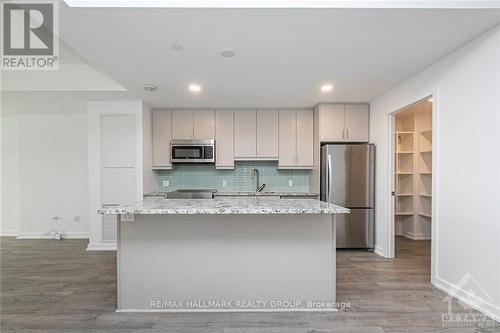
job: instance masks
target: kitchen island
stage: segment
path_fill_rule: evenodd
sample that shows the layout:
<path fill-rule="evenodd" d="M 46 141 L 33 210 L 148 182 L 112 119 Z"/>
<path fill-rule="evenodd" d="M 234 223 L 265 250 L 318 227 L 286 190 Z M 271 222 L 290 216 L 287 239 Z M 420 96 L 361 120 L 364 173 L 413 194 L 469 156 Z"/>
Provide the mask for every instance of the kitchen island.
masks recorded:
<path fill-rule="evenodd" d="M 311 199 L 288 199 L 254 197 L 203 199 L 167 199 L 160 197 L 151 197 L 129 205 L 102 208 L 98 213 L 119 215 L 117 268 L 118 282 L 118 311 L 322 311 L 335 309 L 335 215 L 350 212 L 346 208 Z"/>

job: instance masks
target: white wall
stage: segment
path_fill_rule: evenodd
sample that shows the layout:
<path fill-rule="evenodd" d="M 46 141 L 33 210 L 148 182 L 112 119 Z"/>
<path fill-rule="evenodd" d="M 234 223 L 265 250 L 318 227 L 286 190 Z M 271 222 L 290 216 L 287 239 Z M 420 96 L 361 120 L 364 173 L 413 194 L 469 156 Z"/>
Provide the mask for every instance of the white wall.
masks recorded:
<path fill-rule="evenodd" d="M 18 128 L 17 117 L 13 116 L 1 116 L 1 192 L 2 196 L 1 205 L 0 235 L 5 236 L 16 236 L 19 230 L 19 207 L 18 160 Z"/>
<path fill-rule="evenodd" d="M 500 319 L 500 28 L 497 26 L 413 77 L 373 100 L 371 104 L 371 139 L 377 146 L 377 175 L 376 251 L 385 256 L 391 257 L 389 233 L 390 223 L 390 176 L 389 118 L 388 114 L 430 95 L 434 95 L 434 130 L 435 144 L 433 173 L 436 208 L 433 213 L 433 222 L 436 227 L 433 237 L 433 256 L 435 267 L 435 285 L 449 292 L 469 272 L 489 295 L 484 295 L 479 286 L 473 286 L 469 291 L 477 295 L 470 297 L 477 300 L 477 296 L 485 298 L 480 306 L 481 310 Z M 458 288 L 458 296 L 464 298 L 468 295 L 464 289 Z"/>
<path fill-rule="evenodd" d="M 87 144 L 86 115 L 19 115 L 19 122 L 19 208 L 20 229 L 19 237 L 39 237 L 57 228 L 67 236 L 78 237 L 87 237 L 88 230 L 87 199 Z M 61 218 L 56 222 L 49 218 L 55 214 Z M 77 224 L 72 219 L 76 216 L 80 216 L 80 220 Z"/>
<path fill-rule="evenodd" d="M 87 152 L 86 115 L 23 114 L 2 117 L 2 203 L 2 221 L 1 225 L 2 235 L 16 235 L 16 230 L 19 238 L 48 238 L 52 229 L 62 231 L 66 237 L 88 237 L 87 199 Z M 56 222 L 50 218 L 54 215 L 61 217 Z M 75 216 L 79 216 L 80 220 L 77 224 L 73 220 Z M 33 100 L 33 108 L 38 105 Z"/>

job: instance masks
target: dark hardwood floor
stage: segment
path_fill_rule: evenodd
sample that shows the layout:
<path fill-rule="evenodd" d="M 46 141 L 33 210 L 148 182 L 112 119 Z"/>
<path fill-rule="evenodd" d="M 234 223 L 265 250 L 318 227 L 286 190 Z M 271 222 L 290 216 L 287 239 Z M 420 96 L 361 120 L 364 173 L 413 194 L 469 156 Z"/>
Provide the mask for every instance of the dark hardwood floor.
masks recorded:
<path fill-rule="evenodd" d="M 447 312 L 447 303 L 443 301 L 445 294 L 430 285 L 430 243 L 426 241 L 413 241 L 402 238 L 397 239 L 397 258 L 391 260 L 363 251 L 338 251 L 337 291 L 338 301 L 350 301 L 350 308 L 333 313 L 116 313 L 116 261 L 114 252 L 86 252 L 86 240 L 19 240 L 3 237 L 1 241 L 1 310 L 1 332 L 169 332 L 279 333 L 376 332 L 500 332 L 500 326 L 485 328 L 472 327 L 448 328 L 442 326 L 441 313 Z"/>

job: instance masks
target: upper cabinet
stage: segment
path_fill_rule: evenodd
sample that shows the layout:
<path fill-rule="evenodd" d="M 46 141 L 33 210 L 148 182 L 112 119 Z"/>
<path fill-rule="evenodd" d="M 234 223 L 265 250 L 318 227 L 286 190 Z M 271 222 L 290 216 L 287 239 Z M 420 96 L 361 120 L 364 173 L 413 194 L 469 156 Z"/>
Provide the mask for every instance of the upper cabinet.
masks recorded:
<path fill-rule="evenodd" d="M 170 153 L 171 127 L 172 113 L 170 110 L 154 110 L 152 113 L 152 152 L 152 164 L 153 168 L 171 168 Z"/>
<path fill-rule="evenodd" d="M 212 110 L 197 110 L 193 112 L 193 131 L 195 139 L 211 139 L 215 138 L 215 112 Z"/>
<path fill-rule="evenodd" d="M 215 116 L 213 110 L 174 110 L 172 113 L 172 139 L 214 139 L 215 135 Z"/>
<path fill-rule="evenodd" d="M 172 139 L 193 139 L 193 111 L 189 110 L 173 110 L 172 113 Z"/>
<path fill-rule="evenodd" d="M 313 110 L 279 110 L 279 168 L 313 168 Z"/>
<path fill-rule="evenodd" d="M 256 126 L 256 110 L 238 110 L 234 112 L 234 128 L 235 132 L 234 141 L 234 152 L 235 158 L 239 158 L 256 157 L 256 139 L 257 135 Z"/>
<path fill-rule="evenodd" d="M 314 138 L 313 121 L 313 110 L 297 110 L 297 115 L 297 167 L 312 168 L 314 164 L 313 161 L 313 154 L 314 148 L 313 142 Z"/>
<path fill-rule="evenodd" d="M 231 110 L 217 110 L 215 113 L 215 126 L 216 162 L 215 164 L 216 168 L 225 169 L 234 169 L 234 112 Z"/>
<path fill-rule="evenodd" d="M 344 128 L 345 108 L 343 104 L 327 104 L 319 106 L 319 121 L 320 141 L 343 141 L 345 132 Z"/>
<path fill-rule="evenodd" d="M 369 105 L 365 104 L 345 104 L 345 127 L 346 131 L 345 135 L 347 141 L 354 141 L 369 142 Z"/>
<path fill-rule="evenodd" d="M 236 159 L 278 159 L 278 111 L 274 110 L 238 110 L 234 112 L 234 128 L 235 132 L 234 153 Z"/>
<path fill-rule="evenodd" d="M 258 110 L 257 113 L 257 157 L 261 158 L 278 159 L 278 110 Z"/>
<path fill-rule="evenodd" d="M 317 109 L 317 113 L 319 118 L 319 135 L 320 141 L 325 141 L 334 142 L 338 141 L 343 142 L 368 142 L 369 138 L 369 104 L 320 104 Z"/>
<path fill-rule="evenodd" d="M 313 156 L 314 150 L 314 114 L 312 110 L 170 110 L 154 110 L 152 118 L 153 150 L 153 169 L 168 169 L 172 167 L 170 159 L 170 139 L 215 139 L 216 148 L 215 155 L 215 167 L 222 169 L 234 169 L 234 160 L 278 160 L 279 168 L 312 168 L 314 164 Z M 352 127 L 368 126 L 363 122 L 364 116 L 363 109 L 353 109 L 354 116 L 347 116 L 347 109 L 342 105 L 325 105 L 320 108 L 322 120 L 321 125 L 322 141 L 342 141 L 342 134 L 349 132 L 350 141 L 367 139 L 367 134 L 361 129 L 345 131 L 344 127 L 347 122 Z M 338 128 L 336 132 L 331 129 L 335 124 Z"/>

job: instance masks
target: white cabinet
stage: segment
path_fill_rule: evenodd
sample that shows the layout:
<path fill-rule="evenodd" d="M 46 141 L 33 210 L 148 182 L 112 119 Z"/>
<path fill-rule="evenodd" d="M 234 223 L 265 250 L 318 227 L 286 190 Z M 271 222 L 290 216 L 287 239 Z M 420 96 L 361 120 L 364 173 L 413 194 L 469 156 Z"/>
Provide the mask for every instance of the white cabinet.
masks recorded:
<path fill-rule="evenodd" d="M 234 112 L 231 110 L 217 110 L 215 113 L 215 133 L 216 155 L 216 168 L 227 169 L 234 169 Z"/>
<path fill-rule="evenodd" d="M 257 158 L 267 158 L 274 159 L 278 158 L 278 110 L 258 110 L 257 113 Z"/>
<path fill-rule="evenodd" d="M 172 139 L 192 139 L 194 134 L 193 133 L 193 111 L 189 110 L 173 110 L 172 113 Z"/>
<path fill-rule="evenodd" d="M 235 158 L 240 159 L 259 159 L 272 160 L 278 159 L 278 111 L 274 110 L 237 110 L 234 115 L 235 133 Z"/>
<path fill-rule="evenodd" d="M 257 134 L 256 127 L 256 110 L 238 110 L 234 112 L 234 128 L 235 132 L 234 145 L 235 145 L 234 150 L 235 158 L 256 158 L 256 138 Z"/>
<path fill-rule="evenodd" d="M 319 106 L 319 117 L 320 141 L 342 141 L 344 138 L 344 128 L 345 108 L 343 104 L 327 104 Z"/>
<path fill-rule="evenodd" d="M 313 142 L 314 138 L 313 121 L 313 110 L 297 110 L 297 149 L 296 160 L 297 166 L 302 167 L 313 167 Z"/>
<path fill-rule="evenodd" d="M 153 168 L 171 168 L 170 153 L 171 127 L 171 120 L 172 112 L 169 110 L 155 110 L 152 114 L 152 164 Z"/>
<path fill-rule="evenodd" d="M 296 110 L 280 110 L 279 113 L 279 167 L 288 167 L 295 166 L 296 156 Z"/>
<path fill-rule="evenodd" d="M 144 151 L 150 146 L 145 144 L 147 140 L 151 145 L 151 138 L 145 138 L 145 133 L 150 134 L 150 110 L 140 101 L 90 101 L 88 105 L 87 119 L 88 125 L 88 179 L 89 185 L 88 196 L 88 205 L 89 241 L 87 249 L 91 251 L 116 250 L 117 230 L 117 215 L 97 215 L 97 210 L 106 205 L 125 204 L 136 201 L 143 197 L 145 177 L 154 176 L 149 167 L 151 163 L 151 153 Z"/>
<path fill-rule="evenodd" d="M 346 131 L 345 136 L 347 141 L 356 141 L 367 142 L 369 139 L 369 105 L 365 104 L 346 104 L 345 107 L 345 129 Z"/>
<path fill-rule="evenodd" d="M 281 168 L 313 168 L 313 110 L 279 110 L 279 162 L 278 166 Z"/>
<path fill-rule="evenodd" d="M 215 125 L 214 110 L 174 110 L 172 113 L 172 139 L 213 139 L 215 136 Z"/>
<path fill-rule="evenodd" d="M 193 112 L 193 137 L 196 139 L 213 139 L 215 136 L 215 115 L 213 110 L 197 110 Z"/>
<path fill-rule="evenodd" d="M 333 142 L 337 141 L 346 142 L 367 142 L 369 139 L 369 104 L 323 104 L 319 106 L 319 132 L 320 141 L 326 141 Z"/>
<path fill-rule="evenodd" d="M 101 115 L 101 162 L 103 167 L 134 167 L 136 158 L 136 119 L 134 115 Z"/>
<path fill-rule="evenodd" d="M 128 114 L 118 115 L 101 115 L 101 177 L 100 175 L 101 204 L 104 206 L 112 204 L 126 204 L 135 201 L 136 195 L 136 186 L 137 136 L 137 130 L 136 115 Z M 102 242 L 106 243 L 111 242 L 116 242 L 117 238 L 117 219 L 115 215 L 103 215 L 100 233 Z"/>

